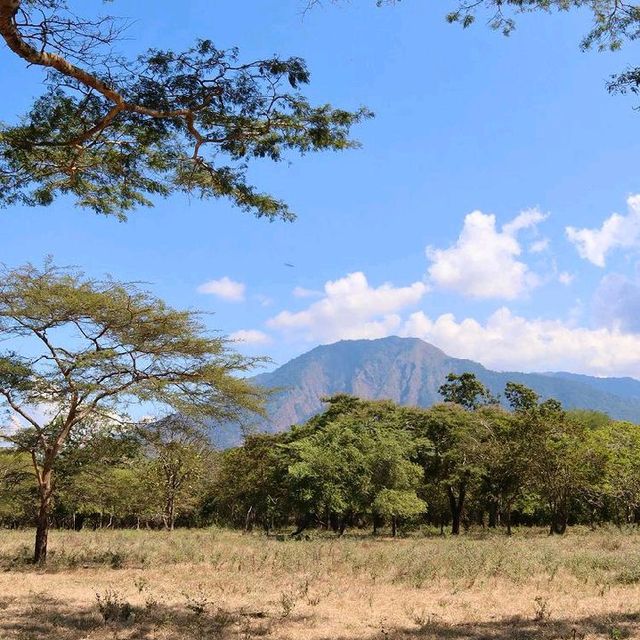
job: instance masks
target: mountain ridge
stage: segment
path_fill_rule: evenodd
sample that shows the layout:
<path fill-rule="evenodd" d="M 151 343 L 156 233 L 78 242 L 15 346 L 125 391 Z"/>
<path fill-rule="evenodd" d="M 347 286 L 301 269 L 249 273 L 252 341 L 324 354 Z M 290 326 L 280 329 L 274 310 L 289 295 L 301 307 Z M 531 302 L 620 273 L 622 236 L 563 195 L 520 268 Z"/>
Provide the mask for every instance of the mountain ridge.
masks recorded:
<path fill-rule="evenodd" d="M 323 409 L 322 398 L 338 393 L 346 393 L 369 399 L 390 399 L 403 405 L 430 406 L 442 400 L 437 390 L 448 373 L 473 372 L 494 395 L 501 394 L 507 381 L 519 382 L 534 389 L 543 399 L 554 397 L 566 407 L 601 411 L 616 419 L 640 422 L 640 381 L 630 378 L 601 378 L 565 372 L 528 373 L 494 371 L 472 360 L 452 357 L 433 345 L 416 338 L 393 336 L 379 339 L 344 340 L 328 345 L 320 345 L 294 358 L 273 371 L 257 375 L 250 379 L 256 385 L 277 390 L 267 401 L 267 419 L 254 422 L 252 429 L 268 432 L 276 432 L 305 421 Z M 236 426 L 236 436 L 231 426 L 218 439 L 225 444 L 238 439 Z"/>

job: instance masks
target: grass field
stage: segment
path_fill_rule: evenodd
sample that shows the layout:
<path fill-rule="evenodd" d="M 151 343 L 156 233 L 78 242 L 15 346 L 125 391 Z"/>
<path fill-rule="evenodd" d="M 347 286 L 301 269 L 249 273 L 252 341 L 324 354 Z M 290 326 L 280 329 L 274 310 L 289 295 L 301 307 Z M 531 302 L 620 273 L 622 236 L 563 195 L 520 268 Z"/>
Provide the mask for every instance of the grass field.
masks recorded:
<path fill-rule="evenodd" d="M 200 638 L 245 639 L 257 638 L 337 640 L 342 639 L 521 639 L 640 638 L 640 532 L 609 529 L 593 532 L 573 529 L 565 538 L 551 538 L 541 531 L 520 532 L 510 539 L 497 535 L 471 534 L 458 538 L 418 537 L 394 540 L 363 537 L 285 541 L 212 529 L 169 533 L 144 531 L 52 532 L 50 563 L 45 572 L 28 565 L 32 532 L 0 531 L 0 638 L 23 639 L 38 638 L 111 640 Z"/>

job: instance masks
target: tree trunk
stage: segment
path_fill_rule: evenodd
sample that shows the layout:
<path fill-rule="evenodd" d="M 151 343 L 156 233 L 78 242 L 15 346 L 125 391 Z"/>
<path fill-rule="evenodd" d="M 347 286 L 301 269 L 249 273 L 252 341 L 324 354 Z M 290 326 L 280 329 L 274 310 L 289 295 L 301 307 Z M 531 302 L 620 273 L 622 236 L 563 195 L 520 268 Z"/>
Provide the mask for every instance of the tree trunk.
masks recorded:
<path fill-rule="evenodd" d="M 505 517 L 506 531 L 508 536 L 512 536 L 511 521 L 511 514 L 512 506 L 510 502 L 507 502 L 506 507 L 505 513 Z"/>
<path fill-rule="evenodd" d="M 394 514 L 392 517 L 392 535 L 394 538 L 397 537 L 397 518 Z"/>
<path fill-rule="evenodd" d="M 295 537 L 301 534 L 307 528 L 309 524 L 311 519 L 309 514 L 304 514 L 306 515 L 300 516 L 297 520 L 297 527 L 295 531 L 291 535 L 291 537 Z"/>
<path fill-rule="evenodd" d="M 47 558 L 48 536 L 50 525 L 50 516 L 52 501 L 52 475 L 51 471 L 43 471 L 39 484 L 40 502 L 36 524 L 36 533 L 34 553 L 34 563 L 39 564 L 44 564 Z"/>
<path fill-rule="evenodd" d="M 561 498 L 559 501 L 552 504 L 552 514 L 550 530 L 551 535 L 555 534 L 562 535 L 566 532 L 568 520 L 568 511 L 566 498 Z"/>
<path fill-rule="evenodd" d="M 452 535 L 459 535 L 462 515 L 466 490 L 464 483 L 459 484 L 458 496 L 456 497 L 453 487 L 449 486 L 447 488 L 452 518 L 451 531 Z"/>
<path fill-rule="evenodd" d="M 175 523 L 175 500 L 173 494 L 168 494 L 165 507 L 165 513 L 163 518 L 165 527 L 166 530 L 173 531 Z"/>
<path fill-rule="evenodd" d="M 254 508 L 252 504 L 248 510 L 245 519 L 245 525 L 244 529 L 245 533 L 250 533 L 253 529 L 253 524 Z M 267 529 L 268 531 L 268 526 Z"/>
<path fill-rule="evenodd" d="M 488 523 L 488 527 L 493 529 L 497 527 L 498 521 L 498 504 L 497 500 L 490 500 L 488 507 L 488 516 L 489 514 Z"/>

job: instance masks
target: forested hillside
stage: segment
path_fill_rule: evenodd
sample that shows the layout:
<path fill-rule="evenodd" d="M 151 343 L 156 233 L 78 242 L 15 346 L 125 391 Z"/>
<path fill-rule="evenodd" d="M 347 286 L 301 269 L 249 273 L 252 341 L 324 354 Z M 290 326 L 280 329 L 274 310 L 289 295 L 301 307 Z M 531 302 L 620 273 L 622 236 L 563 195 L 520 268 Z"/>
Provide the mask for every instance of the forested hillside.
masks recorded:
<path fill-rule="evenodd" d="M 256 384 L 275 391 L 268 400 L 266 418 L 248 421 L 256 431 L 276 432 L 308 419 L 323 410 L 322 398 L 343 392 L 367 399 L 388 399 L 402 405 L 428 407 L 441 400 L 438 390 L 448 373 L 472 372 L 498 397 L 508 381 L 515 381 L 534 389 L 543 399 L 556 398 L 567 408 L 600 411 L 618 420 L 640 421 L 640 382 L 631 378 L 604 378 L 566 373 L 526 373 L 493 371 L 471 360 L 450 357 L 441 350 L 419 339 L 390 337 L 376 340 L 350 340 L 317 347 L 270 372 L 256 376 L 251 380 Z M 234 423 L 213 430 L 213 436 L 221 446 L 238 444 L 241 432 Z M 506 407 L 507 401 L 503 396 L 500 401 Z"/>

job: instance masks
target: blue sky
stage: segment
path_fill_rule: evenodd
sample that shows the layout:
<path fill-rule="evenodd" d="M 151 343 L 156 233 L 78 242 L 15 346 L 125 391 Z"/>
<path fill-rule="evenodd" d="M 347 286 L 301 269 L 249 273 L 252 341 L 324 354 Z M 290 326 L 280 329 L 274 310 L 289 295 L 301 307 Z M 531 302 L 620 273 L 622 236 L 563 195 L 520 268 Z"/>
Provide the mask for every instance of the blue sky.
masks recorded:
<path fill-rule="evenodd" d="M 270 355 L 278 365 L 316 345 L 341 339 L 396 334 L 422 337 L 456 356 L 468 357 L 500 369 L 537 370 L 564 369 L 600 375 L 640 375 L 640 281 L 637 273 L 640 221 L 639 137 L 640 116 L 631 98 L 609 96 L 604 87 L 608 77 L 634 61 L 637 44 L 616 53 L 580 52 L 578 42 L 589 26 L 586 14 L 522 16 L 517 31 L 507 39 L 479 24 L 465 31 L 444 21 L 448 3 L 405 2 L 381 9 L 364 0 L 320 7 L 302 17 L 302 0 L 228 0 L 187 2 L 117 0 L 108 10 L 134 19 L 125 47 L 131 54 L 151 46 L 187 48 L 196 37 L 209 37 L 220 47 L 238 46 L 246 60 L 277 54 L 304 56 L 313 74 L 307 93 L 313 100 L 347 108 L 367 105 L 377 116 L 354 130 L 363 147 L 356 151 L 292 158 L 292 163 L 257 163 L 250 171 L 256 185 L 285 199 L 300 216 L 295 223 L 259 221 L 222 200 L 203 202 L 178 196 L 156 202 L 155 208 L 136 211 L 125 224 L 82 211 L 61 200 L 47 208 L 2 210 L 0 261 L 12 266 L 52 255 L 58 264 L 78 265 L 88 273 L 140 281 L 175 306 L 215 312 L 208 325 L 243 340 L 238 346 L 247 353 Z M 0 55 L 0 77 L 4 78 L 0 120 L 11 121 L 39 91 L 38 75 L 5 52 Z"/>

